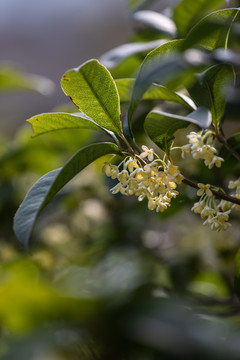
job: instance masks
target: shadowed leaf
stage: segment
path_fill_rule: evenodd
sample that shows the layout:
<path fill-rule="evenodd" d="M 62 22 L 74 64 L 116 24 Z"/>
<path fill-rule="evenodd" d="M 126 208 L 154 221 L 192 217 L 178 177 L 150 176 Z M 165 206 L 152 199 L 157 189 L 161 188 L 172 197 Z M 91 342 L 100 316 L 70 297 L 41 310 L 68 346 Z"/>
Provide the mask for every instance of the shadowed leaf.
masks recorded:
<path fill-rule="evenodd" d="M 213 122 L 216 126 L 219 123 L 224 114 L 226 102 L 226 97 L 224 93 L 224 89 L 229 85 L 233 85 L 235 81 L 235 76 L 233 68 L 231 65 L 223 64 L 213 66 L 202 73 L 197 75 L 198 80 L 194 85 L 189 91 L 193 99 L 194 99 L 198 106 L 204 106 L 210 110 L 211 110 Z"/>
<path fill-rule="evenodd" d="M 52 171 L 46 174 L 35 183 L 29 191 L 16 213 L 14 219 L 14 231 L 19 241 L 26 247 L 28 247 L 29 239 L 35 222 L 38 216 L 43 209 L 57 193 L 59 191 L 77 174 L 88 165 L 101 156 L 108 154 L 115 154 L 119 153 L 118 147 L 112 143 L 100 143 L 96 144 L 93 144 L 81 149 L 61 168 Z"/>
<path fill-rule="evenodd" d="M 181 0 L 174 9 L 173 16 L 180 37 L 184 37 L 187 33 L 190 28 L 205 14 L 206 14 L 210 11 L 214 10 L 223 4 L 225 0 L 199 0 L 195 1 L 191 0 Z"/>
<path fill-rule="evenodd" d="M 211 122 L 211 114 L 209 110 L 203 107 L 200 107 L 195 111 L 191 113 L 186 117 L 167 113 L 156 110 L 149 113 L 145 120 L 144 126 L 146 132 L 153 142 L 157 144 L 161 149 L 167 153 L 170 151 L 174 138 L 174 134 L 178 129 L 185 128 L 191 123 L 192 123 L 202 128 L 206 128 L 210 126 Z"/>
<path fill-rule="evenodd" d="M 144 100 L 157 100 L 170 101 L 178 103 L 184 105 L 190 109 L 195 109 L 196 107 L 194 103 L 191 98 L 185 95 L 173 91 L 164 86 L 156 84 L 152 84 L 145 93 L 142 98 Z M 115 80 L 118 90 L 120 97 L 121 102 L 126 102 L 130 101 L 131 97 L 132 90 L 134 85 L 135 79 L 119 79 Z"/>

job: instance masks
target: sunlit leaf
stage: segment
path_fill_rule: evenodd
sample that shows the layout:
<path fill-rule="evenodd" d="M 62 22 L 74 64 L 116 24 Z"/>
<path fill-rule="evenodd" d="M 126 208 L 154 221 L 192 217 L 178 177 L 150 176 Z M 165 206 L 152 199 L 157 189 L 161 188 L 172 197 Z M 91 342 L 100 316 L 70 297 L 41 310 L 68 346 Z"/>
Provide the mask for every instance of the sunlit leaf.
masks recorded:
<path fill-rule="evenodd" d="M 224 91 L 228 85 L 233 85 L 235 80 L 235 76 L 233 68 L 231 65 L 223 64 L 213 66 L 202 73 L 197 75 L 198 80 L 194 85 L 189 91 L 193 99 L 194 99 L 198 106 L 204 106 L 210 110 L 211 110 L 213 122 L 216 126 L 219 123 L 224 114 L 226 102 L 226 96 Z"/>
<path fill-rule="evenodd" d="M 78 68 L 70 70 L 62 77 L 61 85 L 65 94 L 69 96 L 75 105 L 77 105 L 81 112 L 82 112 L 92 119 L 101 126 L 109 130 L 120 134 L 122 130 L 120 118 L 120 110 L 119 95 L 114 81 L 108 70 L 96 60 L 89 60 Z"/>
<path fill-rule="evenodd" d="M 67 113 L 46 113 L 44 114 L 40 114 L 33 117 L 27 120 L 32 125 L 33 131 L 33 136 L 36 136 L 45 133 L 58 130 L 67 129 L 85 129 L 102 130 L 94 121 L 82 113 L 71 114 Z"/>
<path fill-rule="evenodd" d="M 201 107 L 196 110 L 185 117 L 173 114 L 166 113 L 158 110 L 153 111 L 148 114 L 145 120 L 144 127 L 146 132 L 153 142 L 157 144 L 162 150 L 168 153 L 171 148 L 174 138 L 174 134 L 178 129 L 185 128 L 191 123 L 196 125 L 202 128 L 206 128 L 210 126 L 211 122 L 211 114 L 209 110 L 203 107 Z"/>
<path fill-rule="evenodd" d="M 133 20 L 139 24 L 148 27 L 152 28 L 157 31 L 161 33 L 164 33 L 171 36 L 171 37 L 175 37 L 176 33 L 176 28 L 175 24 L 171 19 L 164 15 L 160 13 L 153 11 L 147 10 L 143 10 L 141 11 L 135 12 L 133 15 Z"/>
<path fill-rule="evenodd" d="M 26 196 L 15 215 L 14 220 L 14 231 L 19 241 L 26 247 L 28 247 L 29 239 L 35 222 L 38 216 L 43 209 L 63 186 L 67 184 L 70 180 L 84 168 L 98 158 L 107 154 L 115 154 L 119 153 L 118 147 L 112 143 L 99 143 L 97 144 L 93 144 L 81 149 L 61 168 L 51 171 L 39 179 L 28 192 Z"/>
<path fill-rule="evenodd" d="M 191 98 L 187 96 L 177 92 L 171 90 L 164 86 L 156 84 L 152 84 L 145 93 L 142 98 L 144 100 L 157 100 L 170 101 L 178 103 L 186 106 L 191 109 L 195 109 L 196 107 L 194 103 Z M 115 81 L 117 86 L 121 101 L 126 102 L 130 101 L 131 97 L 132 90 L 134 85 L 135 79 L 117 79 Z"/>
<path fill-rule="evenodd" d="M 173 17 L 180 37 L 184 37 L 187 33 L 190 28 L 205 14 L 217 8 L 223 4 L 225 0 L 199 0 L 195 1 L 191 0 L 183 0 L 179 2 L 175 8 L 174 7 Z"/>

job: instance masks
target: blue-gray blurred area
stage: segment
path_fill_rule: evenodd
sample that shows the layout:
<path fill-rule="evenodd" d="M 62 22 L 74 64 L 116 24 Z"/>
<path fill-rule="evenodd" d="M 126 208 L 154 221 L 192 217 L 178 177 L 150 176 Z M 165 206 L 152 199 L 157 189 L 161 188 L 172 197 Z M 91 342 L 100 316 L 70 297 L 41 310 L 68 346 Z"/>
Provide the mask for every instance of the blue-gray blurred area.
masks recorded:
<path fill-rule="evenodd" d="M 47 112 L 60 105 L 68 100 L 61 90 L 60 83 L 61 77 L 66 70 L 79 65 L 90 58 L 96 58 L 106 51 L 125 42 L 128 38 L 130 30 L 127 8 L 127 1 L 121 0 L 0 0 L 0 62 L 7 62 L 16 65 L 27 72 L 42 75 L 51 79 L 56 84 L 54 93 L 48 97 L 39 94 L 18 92 L 0 95 L 0 129 L 1 133 L 12 137 L 18 127 L 28 118 L 38 113 Z"/>

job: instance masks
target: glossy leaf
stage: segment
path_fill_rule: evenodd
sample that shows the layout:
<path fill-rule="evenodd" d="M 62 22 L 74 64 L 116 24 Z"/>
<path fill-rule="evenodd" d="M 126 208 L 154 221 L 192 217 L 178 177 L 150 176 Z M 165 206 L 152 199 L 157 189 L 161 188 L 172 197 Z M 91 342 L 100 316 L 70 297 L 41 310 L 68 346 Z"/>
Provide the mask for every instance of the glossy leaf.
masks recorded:
<path fill-rule="evenodd" d="M 35 222 L 38 216 L 43 209 L 58 192 L 77 174 L 84 168 L 98 158 L 107 154 L 115 154 L 119 153 L 118 147 L 112 143 L 99 143 L 90 145 L 80 150 L 61 168 L 52 171 L 46 174 L 37 181 L 29 191 L 16 213 L 14 219 L 14 231 L 19 241 L 26 247 L 28 247 L 29 239 Z"/>
<path fill-rule="evenodd" d="M 171 90 L 164 86 L 156 84 L 152 84 L 145 93 L 142 98 L 144 100 L 157 100 L 170 101 L 178 103 L 183 105 L 191 109 L 195 109 L 196 106 L 190 97 L 177 92 Z M 135 79 L 116 79 L 115 82 L 117 86 L 120 97 L 120 102 L 126 102 L 130 101 L 131 97 L 132 90 L 134 85 Z"/>
<path fill-rule="evenodd" d="M 235 76 L 233 68 L 231 65 L 223 64 L 213 66 L 207 70 L 202 73 L 197 75 L 198 80 L 194 85 L 189 91 L 193 99 L 194 99 L 198 106 L 204 106 L 210 110 L 211 110 L 213 122 L 216 126 L 219 123 L 224 114 L 226 102 L 226 96 L 224 91 L 228 85 L 233 85 L 235 80 Z"/>
<path fill-rule="evenodd" d="M 183 40 L 174 40 L 166 43 L 160 46 L 149 53 L 144 60 L 138 74 L 133 88 L 131 100 L 129 105 L 128 114 L 128 121 L 131 127 L 132 118 L 137 106 L 141 99 L 144 94 L 152 83 L 160 81 L 162 85 L 163 82 L 169 79 L 181 69 L 182 69 L 183 65 L 180 58 L 172 55 L 181 48 Z"/>
<path fill-rule="evenodd" d="M 19 91 L 35 91 L 43 95 L 48 95 L 52 93 L 55 87 L 54 83 L 49 79 L 38 75 L 25 73 L 25 72 L 15 67 L 11 66 L 7 64 L 0 64 L 0 92 Z"/>
<path fill-rule="evenodd" d="M 185 128 L 191 123 L 192 123 L 202 128 L 206 128 L 210 126 L 211 122 L 211 114 L 209 110 L 203 107 L 200 107 L 195 111 L 191 113 L 186 117 L 173 114 L 167 113 L 157 110 L 150 112 L 146 118 L 144 126 L 146 132 L 153 142 L 157 144 L 161 149 L 167 153 L 170 151 L 174 138 L 174 134 L 178 129 Z"/>
<path fill-rule="evenodd" d="M 133 15 L 133 20 L 138 24 L 145 26 L 149 28 L 152 28 L 157 31 L 171 36 L 171 37 L 175 37 L 176 35 L 176 28 L 175 24 L 171 19 L 164 15 L 160 13 L 153 11 L 147 10 L 144 10 L 136 12 Z"/>
<path fill-rule="evenodd" d="M 206 16 L 197 23 L 191 30 L 188 34 L 184 42 L 183 47 L 184 50 L 197 45 L 200 45 L 209 50 L 213 50 L 219 48 L 227 48 L 231 28 L 234 22 L 239 19 L 239 9 L 235 8 L 230 8 L 213 12 Z"/>
<path fill-rule="evenodd" d="M 219 154 L 219 155 L 224 158 L 225 162 L 224 161 L 223 166 L 228 166 L 230 163 L 230 168 L 232 171 L 232 167 L 237 164 L 238 164 L 238 162 L 234 156 L 223 146 L 222 147 Z M 236 153 L 240 155 L 240 132 L 238 132 L 228 138 L 227 141 L 229 145 Z"/>
<path fill-rule="evenodd" d="M 223 4 L 225 0 L 199 0 L 195 1 L 191 0 L 181 0 L 174 9 L 173 16 L 180 37 L 184 37 L 192 26 L 205 14 L 217 8 Z"/>
<path fill-rule="evenodd" d="M 103 131 L 94 121 L 82 113 L 71 114 L 67 113 L 43 113 L 45 114 L 40 114 L 33 117 L 27 120 L 32 126 L 33 132 L 33 137 L 42 134 L 53 131 L 65 129 L 90 129 Z"/>
<path fill-rule="evenodd" d="M 70 70 L 63 76 L 61 82 L 63 90 L 71 99 L 75 105 L 77 105 L 81 112 L 82 112 L 92 119 L 99 125 L 109 130 L 120 134 L 122 130 L 120 118 L 120 110 L 119 95 L 114 81 L 109 71 L 101 64 L 96 60 L 89 60 L 78 68 Z"/>
<path fill-rule="evenodd" d="M 99 59 L 100 62 L 109 69 L 111 69 L 115 67 L 119 64 L 124 60 L 134 55 L 141 53 L 148 52 L 165 43 L 167 41 L 165 40 L 155 40 L 155 41 L 130 43 L 119 46 L 103 54 Z"/>

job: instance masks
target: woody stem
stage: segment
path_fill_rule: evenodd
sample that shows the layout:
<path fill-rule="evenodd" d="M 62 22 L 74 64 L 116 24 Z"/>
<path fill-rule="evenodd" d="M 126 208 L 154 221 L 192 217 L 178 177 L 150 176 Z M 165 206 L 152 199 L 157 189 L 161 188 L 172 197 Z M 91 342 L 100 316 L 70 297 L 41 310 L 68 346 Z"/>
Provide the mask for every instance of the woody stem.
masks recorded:
<path fill-rule="evenodd" d="M 240 205 L 240 199 L 237 198 L 226 194 L 220 191 L 210 189 L 215 197 L 219 199 L 222 199 L 235 204 Z M 196 189 L 199 189 L 198 184 L 186 178 L 185 177 L 182 181 L 182 183 L 183 183 Z"/>

